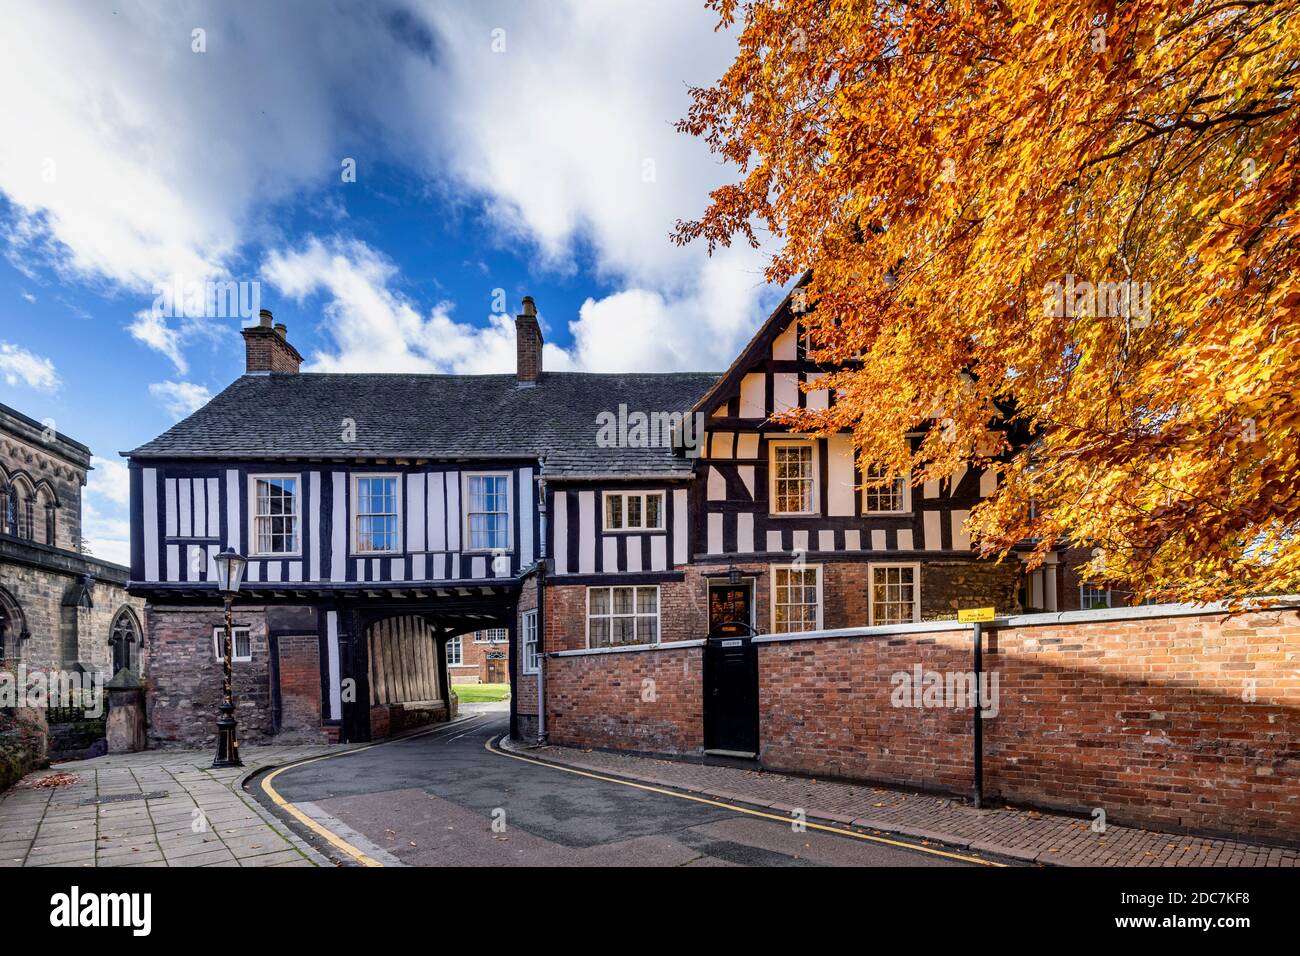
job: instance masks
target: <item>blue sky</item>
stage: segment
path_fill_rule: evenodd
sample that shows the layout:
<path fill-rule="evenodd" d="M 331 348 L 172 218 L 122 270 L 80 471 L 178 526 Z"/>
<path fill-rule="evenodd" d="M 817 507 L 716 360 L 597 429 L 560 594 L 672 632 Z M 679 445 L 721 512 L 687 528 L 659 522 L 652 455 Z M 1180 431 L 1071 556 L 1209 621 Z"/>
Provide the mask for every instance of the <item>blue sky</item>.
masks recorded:
<path fill-rule="evenodd" d="M 716 80 L 735 50 L 700 0 L 648 4 L 594 0 L 536 3 L 286 0 L 274 4 L 50 2 L 5 10 L 0 65 L 0 244 L 0 400 L 85 442 L 97 455 L 86 497 L 86 536 L 95 555 L 126 560 L 126 473 L 118 455 L 161 432 L 243 372 L 238 318 L 158 316 L 152 308 L 159 285 L 228 280 L 253 283 L 313 370 L 483 373 L 513 367 L 513 315 L 523 294 L 535 296 L 548 342 L 547 368 L 587 371 L 723 369 L 781 295 L 762 283 L 763 250 L 676 248 L 667 237 L 674 220 L 700 214 L 710 189 L 728 176 L 702 144 L 671 129 L 688 108 L 687 86 Z"/>

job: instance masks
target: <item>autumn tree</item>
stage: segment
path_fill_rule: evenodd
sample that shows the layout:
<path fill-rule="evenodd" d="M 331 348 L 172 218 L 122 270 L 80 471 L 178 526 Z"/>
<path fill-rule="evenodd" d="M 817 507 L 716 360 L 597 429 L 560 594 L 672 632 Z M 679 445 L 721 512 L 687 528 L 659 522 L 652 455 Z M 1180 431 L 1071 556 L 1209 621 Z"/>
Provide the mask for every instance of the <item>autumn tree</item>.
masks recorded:
<path fill-rule="evenodd" d="M 1297 72 L 1300 68 L 1300 8 L 1282 0 L 993 3 L 824 0 L 710 0 L 723 25 L 737 30 L 739 54 L 715 87 L 694 90 L 690 114 L 679 124 L 739 169 L 734 182 L 714 191 L 701 219 L 677 224 L 675 239 L 716 245 L 774 237 L 768 280 L 785 284 L 810 268 L 805 324 L 827 375 L 814 386 L 841 390 L 829 411 L 794 413 L 790 421 L 822 433 L 850 428 L 863 459 L 920 481 L 948 476 L 970 459 L 990 462 L 989 423 L 1006 422 L 1034 440 L 1002 454 L 1000 491 L 971 514 L 971 529 L 990 554 L 1033 539 L 1039 553 L 1065 542 L 1096 549 L 1090 576 L 1163 600 L 1203 600 L 1291 590 L 1300 582 L 1300 433 L 1297 244 Z M 904 436 L 931 422 L 917 448 Z"/>

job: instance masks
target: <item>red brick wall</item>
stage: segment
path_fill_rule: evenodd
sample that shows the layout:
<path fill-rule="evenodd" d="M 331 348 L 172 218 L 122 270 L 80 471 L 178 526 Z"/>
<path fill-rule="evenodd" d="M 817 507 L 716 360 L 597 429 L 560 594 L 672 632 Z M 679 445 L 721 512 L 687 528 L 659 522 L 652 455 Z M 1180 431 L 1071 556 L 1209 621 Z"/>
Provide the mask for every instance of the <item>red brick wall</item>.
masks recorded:
<path fill-rule="evenodd" d="M 548 658 L 546 662 L 546 695 L 548 739 L 553 743 L 582 747 L 600 747 L 662 753 L 692 753 L 702 749 L 702 647 L 661 648 Z"/>
<path fill-rule="evenodd" d="M 985 793 L 1012 801 L 1088 812 L 1101 807 L 1110 820 L 1289 839 L 1300 839 L 1300 686 L 1300 614 L 1291 610 L 1230 616 L 1215 614 L 998 629 L 989 636 L 985 667 L 1000 677 L 999 714 L 985 722 Z M 760 648 L 761 758 L 766 767 L 968 792 L 971 785 L 970 719 L 967 711 L 891 707 L 889 675 L 921 663 L 926 670 L 969 670 L 969 631 L 764 644 Z M 1255 701 L 1243 701 L 1244 679 L 1254 679 Z"/>
<path fill-rule="evenodd" d="M 518 648 L 511 648 L 510 653 L 514 655 L 516 671 L 512 694 L 518 714 L 529 716 L 527 736 L 535 736 L 536 732 L 535 718 L 537 713 L 537 676 L 522 673 L 523 660 L 522 645 Z M 537 608 L 537 576 L 531 576 L 522 584 L 518 606 L 518 615 L 516 633 L 518 640 L 522 643 L 523 629 L 522 618 L 524 613 Z"/>
<path fill-rule="evenodd" d="M 967 670 L 970 665 L 970 635 L 968 630 L 884 637 L 828 639 L 759 644 L 760 724 L 760 759 L 767 767 L 821 775 L 876 780 L 929 789 L 958 790 L 970 786 L 970 719 L 967 711 L 891 707 L 891 675 L 921 663 L 929 670 Z"/>
<path fill-rule="evenodd" d="M 320 740 L 322 715 L 321 678 L 318 636 L 314 635 L 286 635 L 278 637 L 281 710 L 281 735 L 295 734 Z"/>

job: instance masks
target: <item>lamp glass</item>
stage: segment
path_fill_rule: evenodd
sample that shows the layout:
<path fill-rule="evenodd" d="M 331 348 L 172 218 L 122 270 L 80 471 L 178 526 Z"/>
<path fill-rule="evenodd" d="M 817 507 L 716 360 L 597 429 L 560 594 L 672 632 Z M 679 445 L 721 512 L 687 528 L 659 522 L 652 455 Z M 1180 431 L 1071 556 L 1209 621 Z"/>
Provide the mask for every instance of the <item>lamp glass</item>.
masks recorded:
<path fill-rule="evenodd" d="M 227 548 L 213 559 L 216 565 L 218 589 L 221 593 L 232 594 L 239 590 L 247 563 L 246 559 L 231 548 Z"/>

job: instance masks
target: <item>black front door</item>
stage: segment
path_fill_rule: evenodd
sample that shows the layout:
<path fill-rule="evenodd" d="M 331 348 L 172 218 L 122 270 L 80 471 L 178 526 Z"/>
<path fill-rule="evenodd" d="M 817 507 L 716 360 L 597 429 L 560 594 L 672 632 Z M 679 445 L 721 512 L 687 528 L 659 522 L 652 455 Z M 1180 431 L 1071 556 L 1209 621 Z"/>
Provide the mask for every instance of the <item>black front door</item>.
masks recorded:
<path fill-rule="evenodd" d="M 730 634 L 725 622 L 717 633 L 711 634 L 706 644 L 704 664 L 704 731 L 706 751 L 738 756 L 756 756 L 759 748 L 759 724 L 757 648 L 752 642 L 753 629 L 746 623 L 738 625 Z"/>
<path fill-rule="evenodd" d="M 751 582 L 743 581 L 736 584 L 722 583 L 710 583 L 709 588 L 709 635 L 733 635 L 750 633 L 753 621 L 752 606 L 753 587 Z"/>

